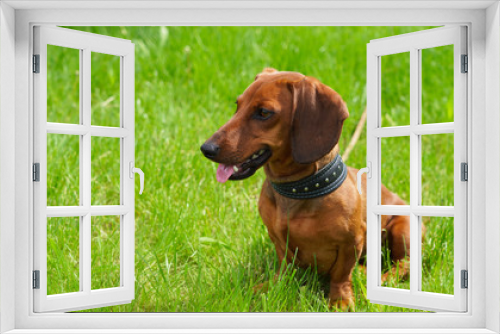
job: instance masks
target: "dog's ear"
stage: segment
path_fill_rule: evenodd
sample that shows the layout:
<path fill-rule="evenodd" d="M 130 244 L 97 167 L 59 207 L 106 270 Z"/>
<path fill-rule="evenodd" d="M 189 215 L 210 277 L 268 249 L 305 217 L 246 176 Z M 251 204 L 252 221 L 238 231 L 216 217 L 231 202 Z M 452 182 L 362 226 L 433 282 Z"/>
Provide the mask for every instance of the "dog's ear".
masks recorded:
<path fill-rule="evenodd" d="M 264 68 L 262 72 L 256 75 L 254 82 L 255 81 L 262 75 L 271 74 L 277 73 L 279 71 L 273 68 L 271 68 L 267 67 L 269 68 Z"/>
<path fill-rule="evenodd" d="M 338 142 L 341 134 L 344 120 L 349 116 L 348 110 L 340 95 L 332 89 L 313 78 L 305 77 L 302 81 L 291 83 L 293 90 L 293 104 L 291 138 L 292 154 L 295 161 L 302 164 L 314 162 L 330 152 Z"/>

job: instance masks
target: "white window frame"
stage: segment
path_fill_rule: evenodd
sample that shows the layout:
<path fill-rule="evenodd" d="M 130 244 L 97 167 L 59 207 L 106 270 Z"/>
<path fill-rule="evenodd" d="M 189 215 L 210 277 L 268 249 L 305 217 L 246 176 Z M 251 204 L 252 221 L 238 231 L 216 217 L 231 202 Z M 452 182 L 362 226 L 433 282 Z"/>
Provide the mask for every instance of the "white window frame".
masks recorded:
<path fill-rule="evenodd" d="M 367 297 L 371 302 L 397 306 L 412 307 L 425 310 L 443 310 L 464 312 L 467 308 L 467 290 L 461 287 L 461 271 L 467 269 L 467 248 L 462 246 L 467 244 L 467 182 L 461 181 L 460 165 L 467 162 L 467 133 L 466 129 L 467 103 L 467 81 L 469 73 L 462 73 L 462 55 L 467 54 L 466 27 L 455 25 L 373 40 L 367 45 L 367 163 L 371 168 L 367 182 Z M 453 294 L 432 293 L 422 291 L 422 274 L 421 219 L 426 216 L 445 217 L 453 217 L 454 265 L 454 285 Z M 422 50 L 447 45 L 453 46 L 453 64 L 442 64 L 453 69 L 454 122 L 446 123 L 422 124 Z M 454 206 L 422 206 L 422 146 L 421 135 L 431 135 L 453 133 L 453 159 L 454 173 L 452 177 L 454 185 Z M 382 251 L 381 216 L 395 214 L 410 216 L 410 289 L 383 287 L 381 280 L 382 261 L 380 255 Z M 398 54 L 404 52 L 409 54 L 409 63 L 410 99 L 409 111 L 410 125 L 382 127 L 382 116 L 387 110 L 382 110 L 381 86 L 384 79 L 381 60 L 383 56 Z M 402 135 L 409 140 L 409 169 L 410 199 L 408 205 L 382 205 L 382 138 L 394 138 Z"/>
<path fill-rule="evenodd" d="M 134 44 L 127 40 L 56 27 L 36 26 L 34 30 L 34 53 L 39 55 L 39 73 L 33 74 L 34 88 L 34 162 L 39 163 L 39 181 L 33 184 L 34 202 L 34 269 L 39 271 L 39 288 L 34 290 L 34 308 L 36 312 L 69 311 L 129 303 L 135 297 L 135 202 L 134 179 L 130 177 L 130 169 L 134 168 L 135 152 L 135 135 L 134 128 L 135 120 L 134 77 L 135 73 L 134 60 Z M 51 45 L 78 50 L 80 61 L 80 97 L 79 124 L 71 124 L 48 122 L 47 115 L 47 92 L 52 87 L 47 87 L 47 45 Z M 47 222 L 49 217 L 79 217 L 79 291 L 49 295 L 47 293 L 48 280 L 47 275 Z M 47 176 L 52 172 L 47 169 L 47 134 L 57 134 L 77 136 L 80 142 L 79 157 L 79 184 L 80 196 L 79 205 L 71 206 L 47 206 Z M 92 125 L 91 116 L 91 56 L 93 52 L 119 57 L 120 106 L 119 111 L 120 125 L 113 127 Z M 119 217 L 119 257 L 120 261 L 119 286 L 102 289 L 91 289 L 91 257 L 92 251 L 91 230 L 93 216 L 112 216 Z M 92 149 L 91 138 L 105 138 L 103 137 L 119 139 L 120 201 L 114 205 L 91 205 L 92 189 L 91 181 Z"/>
<path fill-rule="evenodd" d="M 12 333 L 56 332 L 77 333 L 76 329 L 88 329 L 88 333 L 121 332 L 138 333 L 147 329 L 167 329 L 158 332 L 180 332 L 179 328 L 191 328 L 193 332 L 227 333 L 252 328 L 254 332 L 293 332 L 285 328 L 296 328 L 295 332 L 310 332 L 335 333 L 348 328 L 350 333 L 381 333 L 415 333 L 415 328 L 428 333 L 492 333 L 500 331 L 499 302 L 499 258 L 500 176 L 497 169 L 500 164 L 500 97 L 500 21 L 498 1 L 397 1 L 356 1 L 286 1 L 197 2 L 101 1 L 54 2 L 43 1 L 3 1 L 0 5 L 0 196 L 0 331 L 16 330 Z M 33 212 L 31 170 L 33 152 L 32 141 L 31 61 L 32 27 L 37 24 L 73 25 L 139 25 L 313 25 L 393 25 L 424 26 L 459 24 L 467 25 L 469 29 L 470 87 L 468 125 L 470 162 L 469 171 L 469 194 L 470 198 L 468 260 L 469 276 L 468 313 L 404 314 L 216 314 L 105 314 L 33 314 L 33 292 L 31 288 Z"/>

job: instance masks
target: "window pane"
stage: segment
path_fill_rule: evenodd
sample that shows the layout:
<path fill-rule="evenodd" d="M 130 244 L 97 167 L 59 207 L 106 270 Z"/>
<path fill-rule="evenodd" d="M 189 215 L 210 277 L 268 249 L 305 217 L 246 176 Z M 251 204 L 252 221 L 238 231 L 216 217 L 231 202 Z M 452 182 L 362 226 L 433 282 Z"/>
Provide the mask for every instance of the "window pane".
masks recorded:
<path fill-rule="evenodd" d="M 410 200 L 410 142 L 409 137 L 405 136 L 400 137 L 393 137 L 381 138 L 381 180 L 383 185 L 390 191 L 396 194 L 408 204 Z M 383 205 L 388 203 L 381 202 Z"/>
<path fill-rule="evenodd" d="M 454 219 L 451 217 L 422 217 L 422 221 L 426 228 L 422 250 L 422 291 L 449 294 L 454 294 Z"/>
<path fill-rule="evenodd" d="M 91 168 L 92 172 L 92 183 L 91 187 L 92 195 L 91 205 L 120 205 L 120 138 L 98 137 L 92 137 L 91 142 L 92 152 L 91 150 L 92 160 Z"/>
<path fill-rule="evenodd" d="M 79 100 L 80 96 L 80 89 L 79 84 L 80 80 L 79 73 L 80 50 L 51 45 L 47 45 L 47 121 L 51 122 L 79 124 L 80 120 L 80 104 Z"/>
<path fill-rule="evenodd" d="M 79 181 L 80 181 L 79 167 L 79 147 L 80 137 L 75 135 L 47 134 L 47 206 L 76 206 L 80 205 Z"/>
<path fill-rule="evenodd" d="M 410 265 L 410 227 L 409 216 L 381 216 L 382 236 L 382 247 L 381 286 L 402 289 L 410 289 L 410 277 L 409 273 Z"/>
<path fill-rule="evenodd" d="M 91 106 L 92 110 L 91 117 L 91 121 L 92 125 L 120 127 L 120 57 L 101 53 L 92 52 L 91 57 Z"/>
<path fill-rule="evenodd" d="M 62 218 L 47 218 L 47 294 L 50 295 L 80 291 L 79 276 L 79 245 L 79 233 L 80 217 L 64 217 Z"/>
<path fill-rule="evenodd" d="M 449 122 L 454 122 L 454 72 L 453 68 L 454 64 L 453 58 L 454 54 L 453 45 L 444 46 L 421 50 L 421 63 L 422 67 L 421 71 L 422 103 L 422 124 L 430 123 Z"/>
<path fill-rule="evenodd" d="M 91 218 L 92 226 L 92 243 L 91 247 L 92 257 L 92 284 L 91 289 L 100 289 L 120 286 L 120 216 L 94 216 Z"/>
<path fill-rule="evenodd" d="M 421 137 L 422 149 L 421 148 L 422 160 L 422 205 L 449 206 L 454 206 L 454 134 L 439 134 L 435 135 L 426 135 Z"/>
<path fill-rule="evenodd" d="M 386 127 L 408 125 L 410 124 L 410 52 L 387 55 L 381 57 L 381 126 Z"/>

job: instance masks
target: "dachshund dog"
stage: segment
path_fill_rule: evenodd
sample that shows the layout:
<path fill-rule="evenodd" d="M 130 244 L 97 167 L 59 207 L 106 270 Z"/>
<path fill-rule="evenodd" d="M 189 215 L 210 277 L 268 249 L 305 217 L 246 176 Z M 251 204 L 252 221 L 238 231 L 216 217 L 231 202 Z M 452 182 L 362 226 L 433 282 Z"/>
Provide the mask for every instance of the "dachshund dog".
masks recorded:
<path fill-rule="evenodd" d="M 280 264 L 284 259 L 289 263 L 293 261 L 301 267 L 316 266 L 318 273 L 328 274 L 330 279 L 329 306 L 352 311 L 354 304 L 351 277 L 356 263 L 366 251 L 366 191 L 360 196 L 356 186 L 356 169 L 344 165 L 340 158 L 338 144 L 344 121 L 349 115 L 346 105 L 339 94 L 316 79 L 294 72 L 281 72 L 267 67 L 237 99 L 237 110 L 233 117 L 207 140 L 201 147 L 202 154 L 218 164 L 217 177 L 218 182 L 245 179 L 254 174 L 260 167 L 264 168 L 266 179 L 263 184 L 258 205 L 260 215 L 268 230 L 269 237 L 274 244 Z M 399 271 L 399 276 L 405 277 L 409 273 L 410 235 L 410 224 L 408 216 L 381 216 L 382 240 L 389 248 L 394 265 L 392 273 Z M 382 205 L 405 205 L 404 201 L 382 186 Z M 362 185 L 366 190 L 366 178 L 363 174 Z"/>

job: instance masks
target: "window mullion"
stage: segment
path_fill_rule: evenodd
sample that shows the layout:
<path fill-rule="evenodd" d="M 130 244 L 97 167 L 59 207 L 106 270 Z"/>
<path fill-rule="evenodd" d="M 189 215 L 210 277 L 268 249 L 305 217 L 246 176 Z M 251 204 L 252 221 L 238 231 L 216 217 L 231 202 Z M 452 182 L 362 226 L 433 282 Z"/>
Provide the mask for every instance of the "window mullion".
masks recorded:
<path fill-rule="evenodd" d="M 418 291 L 422 291 L 422 225 L 422 213 L 417 217 L 416 224 L 416 246 L 417 258 L 418 260 L 416 264 L 417 268 L 417 273 Z M 419 133 L 415 132 L 418 138 L 417 141 L 417 182 L 417 203 L 419 207 L 422 205 L 422 137 L 423 133 Z M 415 127 L 415 131 L 418 128 L 422 128 L 422 88 L 422 51 L 420 48 L 417 52 L 418 62 L 417 60 L 418 68 L 418 75 L 416 80 L 418 80 L 418 91 L 417 100 L 418 106 L 416 119 L 418 123 Z M 417 212 L 413 210 L 413 214 L 417 214 Z M 453 125 L 450 126 L 453 132 Z M 442 132 L 445 129 L 441 129 Z"/>
<path fill-rule="evenodd" d="M 419 146 L 420 136 L 414 132 L 415 127 L 419 124 L 420 90 L 420 78 L 419 49 L 410 49 L 410 126 L 412 130 L 410 134 L 410 225 L 410 292 L 413 294 L 418 293 L 420 277 L 419 273 L 420 267 L 419 240 L 419 218 L 413 211 L 419 203 L 420 173 L 420 161 Z"/>
<path fill-rule="evenodd" d="M 88 131 L 82 138 L 82 159 L 80 160 L 82 173 L 81 181 L 82 183 L 81 187 L 83 194 L 83 206 L 90 209 L 82 218 L 82 222 L 80 250 L 81 276 L 84 279 L 82 283 L 84 292 L 90 293 L 91 287 L 91 216 L 90 212 L 91 200 L 91 135 Z M 80 70 L 82 80 L 81 89 L 82 112 L 81 113 L 83 126 L 87 127 L 91 126 L 91 50 L 87 48 L 82 51 L 82 67 Z"/>

